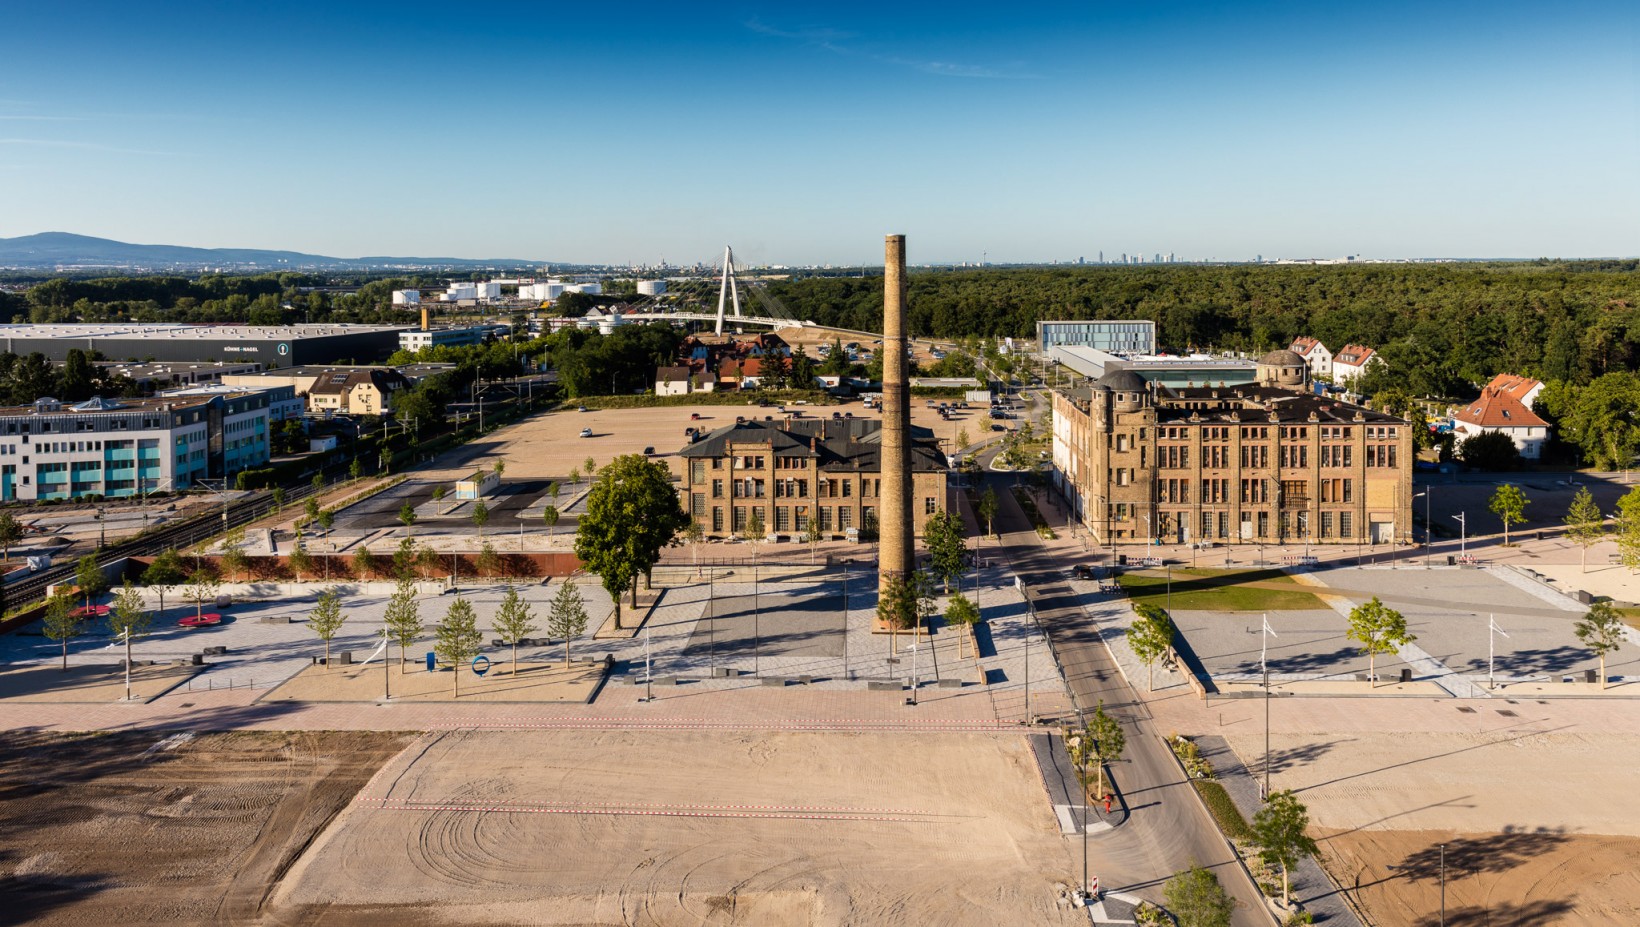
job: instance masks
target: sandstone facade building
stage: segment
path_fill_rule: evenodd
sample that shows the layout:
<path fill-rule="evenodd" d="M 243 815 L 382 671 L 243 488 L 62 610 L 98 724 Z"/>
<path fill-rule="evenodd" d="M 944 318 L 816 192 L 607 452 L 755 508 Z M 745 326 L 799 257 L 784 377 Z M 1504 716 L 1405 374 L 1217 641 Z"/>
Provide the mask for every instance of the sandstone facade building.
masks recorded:
<path fill-rule="evenodd" d="M 1310 363 L 1292 351 L 1275 351 L 1259 359 L 1254 385 L 1227 387 L 1174 387 L 1148 382 L 1130 370 L 1113 371 L 1087 387 L 1054 396 L 1053 451 L 1056 484 L 1083 525 L 1101 543 L 1246 543 L 1376 544 L 1411 540 L 1413 446 L 1411 428 L 1403 419 L 1314 395 L 1309 388 Z"/>
<path fill-rule="evenodd" d="M 878 521 L 882 504 L 881 425 L 877 420 L 747 421 L 711 431 L 682 449 L 682 504 L 709 537 L 741 536 L 757 512 L 767 533 L 800 538 L 811 519 L 818 519 L 825 538 L 857 538 L 867 525 Z M 950 508 L 946 461 L 929 431 L 913 427 L 911 445 L 913 525 L 917 532 L 928 515 Z"/>

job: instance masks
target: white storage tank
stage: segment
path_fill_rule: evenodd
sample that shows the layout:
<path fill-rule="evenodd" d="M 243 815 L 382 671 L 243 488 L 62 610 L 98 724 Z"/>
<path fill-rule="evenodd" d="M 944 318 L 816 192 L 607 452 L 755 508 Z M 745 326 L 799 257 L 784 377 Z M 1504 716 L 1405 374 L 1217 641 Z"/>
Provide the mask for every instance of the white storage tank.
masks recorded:
<path fill-rule="evenodd" d="M 667 285 L 665 280 L 645 280 L 637 282 L 637 291 L 639 295 L 650 296 L 662 295 L 666 293 Z"/>

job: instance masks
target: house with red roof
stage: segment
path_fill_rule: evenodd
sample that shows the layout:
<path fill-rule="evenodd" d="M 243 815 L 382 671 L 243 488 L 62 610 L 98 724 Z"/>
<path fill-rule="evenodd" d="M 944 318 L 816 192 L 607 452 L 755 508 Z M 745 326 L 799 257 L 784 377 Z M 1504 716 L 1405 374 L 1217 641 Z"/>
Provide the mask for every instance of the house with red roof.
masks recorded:
<path fill-rule="evenodd" d="M 1303 358 L 1310 369 L 1312 378 L 1329 377 L 1333 375 L 1334 356 L 1326 346 L 1318 340 L 1307 336 L 1300 336 L 1295 338 L 1288 349 Z"/>
<path fill-rule="evenodd" d="M 1384 363 L 1373 348 L 1356 344 L 1348 344 L 1332 357 L 1333 383 L 1344 385 L 1357 378 L 1364 372 L 1369 364 Z"/>
<path fill-rule="evenodd" d="M 1549 437 L 1549 425 L 1508 391 L 1488 385 L 1477 400 L 1461 408 L 1453 414 L 1453 430 L 1460 440 L 1487 432 L 1501 432 L 1510 436 L 1523 459 L 1534 460 L 1541 458 L 1543 448 Z"/>
<path fill-rule="evenodd" d="M 1536 398 L 1545 384 L 1533 378 L 1511 374 L 1498 374 L 1487 384 L 1487 388 L 1497 389 L 1513 397 L 1528 409 L 1533 409 Z"/>

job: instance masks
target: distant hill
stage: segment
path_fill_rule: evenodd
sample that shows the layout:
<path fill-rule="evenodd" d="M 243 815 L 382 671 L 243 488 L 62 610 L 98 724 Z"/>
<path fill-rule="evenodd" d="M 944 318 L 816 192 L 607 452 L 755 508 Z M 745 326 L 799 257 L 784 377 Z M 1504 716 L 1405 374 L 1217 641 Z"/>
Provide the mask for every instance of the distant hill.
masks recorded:
<path fill-rule="evenodd" d="M 545 263 L 518 259 L 470 259 L 446 257 L 407 257 L 373 256 L 357 258 L 341 258 L 290 251 L 135 244 L 62 232 L 49 232 L 0 240 L 0 268 L 32 269 L 66 267 L 109 268 L 139 270 L 229 268 L 238 270 L 371 269 L 406 267 L 517 267 Z"/>

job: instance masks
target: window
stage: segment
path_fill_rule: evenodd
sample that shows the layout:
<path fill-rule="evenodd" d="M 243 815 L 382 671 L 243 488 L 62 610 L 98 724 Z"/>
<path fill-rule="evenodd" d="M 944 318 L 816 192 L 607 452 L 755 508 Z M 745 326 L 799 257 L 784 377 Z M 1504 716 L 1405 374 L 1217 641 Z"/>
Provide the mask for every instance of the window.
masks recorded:
<path fill-rule="evenodd" d="M 1333 530 L 1334 514 L 1330 512 L 1321 512 L 1320 537 L 1325 539 L 1333 537 Z"/>
<path fill-rule="evenodd" d="M 930 515 L 934 514 L 937 510 L 936 501 L 935 497 L 925 497 L 925 514 Z"/>
<path fill-rule="evenodd" d="M 1339 514 L 1340 532 L 1340 536 L 1344 538 L 1352 538 L 1352 514 L 1347 512 Z"/>

